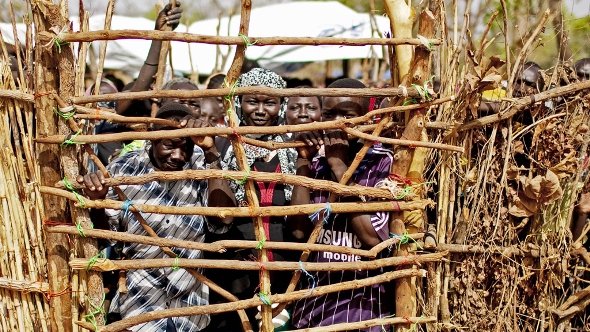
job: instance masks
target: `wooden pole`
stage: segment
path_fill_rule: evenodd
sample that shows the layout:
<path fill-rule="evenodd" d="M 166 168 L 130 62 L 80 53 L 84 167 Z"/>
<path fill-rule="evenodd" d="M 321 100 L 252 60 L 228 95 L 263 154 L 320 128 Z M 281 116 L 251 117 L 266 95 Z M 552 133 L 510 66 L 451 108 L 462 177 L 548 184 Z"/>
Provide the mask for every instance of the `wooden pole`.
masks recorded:
<path fill-rule="evenodd" d="M 133 204 L 128 210 L 132 212 L 157 213 L 179 215 L 183 214 L 194 215 L 212 216 L 223 218 L 230 216 L 237 217 L 251 217 L 270 216 L 270 217 L 311 214 L 325 206 L 325 204 L 306 204 L 290 206 L 246 207 L 207 207 L 185 206 L 168 206 L 141 204 Z M 331 204 L 331 211 L 334 213 L 348 213 L 388 211 L 397 211 L 423 209 L 434 202 L 430 200 L 420 200 L 407 202 L 395 201 L 357 202 L 351 203 L 335 203 Z M 88 208 L 123 210 L 123 202 L 108 199 L 100 200 L 83 199 L 85 209 Z M 76 206 L 80 206 L 79 197 L 69 191 L 45 186 L 41 186 L 39 191 L 43 194 L 56 195 L 67 198 L 72 201 L 76 202 Z"/>
<path fill-rule="evenodd" d="M 87 237 L 97 238 L 123 242 L 128 242 L 145 244 L 163 247 L 174 247 L 191 249 L 222 253 L 229 249 L 255 249 L 259 243 L 255 241 L 235 240 L 222 240 L 209 243 L 205 243 L 175 239 L 159 238 L 112 231 L 93 229 L 85 229 L 83 234 Z M 269 241 L 265 242 L 265 246 L 269 249 L 274 250 L 292 250 L 301 251 L 305 250 L 316 251 L 327 251 L 350 255 L 356 255 L 369 258 L 374 258 L 384 249 L 399 243 L 399 239 L 391 238 L 368 250 L 359 249 L 348 247 L 335 246 L 320 244 L 313 244 L 286 242 L 279 242 Z M 75 226 L 58 225 L 47 227 L 47 232 L 60 233 L 74 235 L 80 235 L 79 230 Z M 423 238 L 424 233 L 408 235 L 411 239 L 415 240 Z M 443 251 L 441 248 L 436 249 Z"/>
<path fill-rule="evenodd" d="M 114 40 L 135 39 L 176 41 L 194 43 L 245 46 L 244 38 L 236 36 L 220 36 L 202 35 L 190 33 L 167 31 L 157 31 L 135 30 L 126 29 L 124 30 L 98 30 L 86 32 L 72 32 L 61 34 L 61 40 L 65 42 L 87 42 L 101 40 Z M 248 37 L 249 41 L 255 46 L 282 45 L 311 45 L 315 46 L 322 45 L 354 46 L 377 45 L 419 45 L 424 42 L 417 38 L 392 38 L 388 39 L 376 38 L 349 38 L 327 37 Z M 54 37 L 56 34 L 48 31 L 40 35 L 40 40 L 45 43 Z M 439 45 L 441 40 L 428 40 L 433 45 Z"/>
<path fill-rule="evenodd" d="M 46 233 L 44 242 L 47 255 L 47 272 L 50 294 L 63 294 L 50 299 L 49 314 L 49 323 L 51 331 L 58 332 L 72 332 L 71 293 L 67 291 L 70 289 L 70 278 L 68 262 L 70 248 L 68 237 L 62 234 Z M 59 87 L 59 74 L 55 62 L 57 50 L 52 43 L 49 48 L 42 47 L 38 42 L 35 48 L 35 87 L 37 91 L 57 91 Z M 40 173 L 44 175 L 39 178 L 40 184 L 47 185 L 61 180 L 60 151 L 59 146 L 42 145 L 37 147 L 37 157 L 39 161 Z M 36 124 L 37 134 L 42 136 L 56 134 L 58 130 L 57 123 L 53 110 L 54 106 L 50 96 L 40 94 L 34 99 L 36 114 Z M 33 18 L 38 35 L 41 31 L 45 31 L 54 26 L 61 27 L 65 25 L 58 6 L 45 2 L 32 7 Z M 60 197 L 43 197 L 43 209 L 41 213 L 43 220 L 63 221 L 66 212 L 66 200 Z"/>

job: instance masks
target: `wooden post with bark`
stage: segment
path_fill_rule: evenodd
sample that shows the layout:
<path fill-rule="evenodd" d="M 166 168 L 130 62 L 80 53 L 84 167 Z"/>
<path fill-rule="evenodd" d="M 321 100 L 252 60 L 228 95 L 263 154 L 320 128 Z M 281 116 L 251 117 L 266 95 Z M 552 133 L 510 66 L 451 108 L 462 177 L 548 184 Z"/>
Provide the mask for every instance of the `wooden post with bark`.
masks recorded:
<path fill-rule="evenodd" d="M 58 33 L 52 43 L 36 46 L 37 63 L 41 65 L 37 70 L 37 91 L 42 91 L 43 95 L 36 104 L 38 123 L 44 125 L 44 131 L 69 135 L 73 134 L 66 123 L 58 117 L 54 111 L 57 106 L 49 94 L 56 92 L 65 99 L 74 95 L 75 87 L 75 62 L 73 52 L 69 45 L 61 45 Z M 104 325 L 103 309 L 104 293 L 102 275 L 96 272 L 80 273 L 81 291 L 75 289 L 55 299 L 50 308 L 52 331 L 70 331 L 75 328 L 71 322 L 78 317 L 72 317 L 80 303 L 85 305 L 86 314 L 90 314 L 94 324 Z M 82 256 L 88 258 L 98 255 L 98 248 L 96 239 L 76 239 L 75 248 L 71 248 L 68 237 L 47 233 L 48 265 L 50 291 L 57 293 L 71 287 L 69 271 L 67 263 L 71 250 L 80 251 Z M 60 164 L 65 178 L 72 182 L 80 172 L 76 146 L 50 147 L 45 145 L 40 147 L 41 153 L 49 155 L 40 157 L 43 184 L 61 179 Z M 37 4 L 33 9 L 35 21 L 38 31 L 67 31 L 70 19 L 60 6 L 49 4 Z M 92 228 L 92 223 L 87 210 L 70 205 L 71 221 L 86 228 Z M 66 205 L 60 201 L 56 207 L 45 202 L 45 219 L 61 222 L 66 215 Z M 79 303 L 72 302 L 72 295 L 75 291 L 80 296 Z M 44 197 L 46 202 L 52 202 L 53 197 Z"/>

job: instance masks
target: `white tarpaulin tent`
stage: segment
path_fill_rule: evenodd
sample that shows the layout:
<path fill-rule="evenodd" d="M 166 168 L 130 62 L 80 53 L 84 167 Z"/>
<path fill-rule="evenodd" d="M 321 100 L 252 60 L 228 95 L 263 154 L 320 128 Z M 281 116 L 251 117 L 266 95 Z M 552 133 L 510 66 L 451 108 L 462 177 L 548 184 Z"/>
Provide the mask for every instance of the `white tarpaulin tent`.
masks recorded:
<path fill-rule="evenodd" d="M 317 2 L 313 1 L 299 1 L 256 8 L 251 11 L 249 31 L 249 36 L 262 37 L 284 36 L 289 37 L 334 37 L 359 38 L 378 37 L 378 32 L 383 33 L 390 30 L 389 21 L 386 17 L 376 16 L 377 26 L 376 31 L 371 30 L 370 15 L 358 13 L 336 1 Z M 374 56 L 383 58 L 382 48 L 378 46 L 308 46 L 288 45 L 258 46 L 254 45 L 247 49 L 246 57 L 263 63 L 309 62 L 344 59 L 366 58 Z M 224 17 L 220 20 L 212 19 L 196 22 L 189 27 L 189 32 L 208 35 L 215 35 L 219 24 L 219 36 L 237 36 L 239 32 L 239 15 L 231 17 Z M 228 47 L 223 47 L 225 53 Z"/>
<path fill-rule="evenodd" d="M 376 15 L 377 30 L 372 32 L 369 15 L 358 13 L 336 1 L 317 2 L 313 1 L 298 1 L 255 8 L 251 12 L 249 35 L 259 37 L 283 36 L 290 37 L 342 37 L 353 38 L 378 37 L 377 31 L 381 33 L 389 31 L 389 19 Z M 252 60 L 256 60 L 263 65 L 298 62 L 313 62 L 330 60 L 376 57 L 383 58 L 381 46 L 306 46 L 290 45 L 258 46 L 254 45 L 247 48 L 246 57 Z M 234 47 L 195 43 L 171 42 L 172 54 L 174 70 L 186 73 L 196 72 L 205 75 L 218 71 L 227 71 L 233 59 Z M 136 76 L 147 55 L 151 41 L 126 39 L 108 41 L 104 68 L 122 70 Z M 188 32 L 204 35 L 217 35 L 219 26 L 219 36 L 238 36 L 240 16 L 235 16 L 199 21 L 187 27 L 180 24 L 175 31 L 180 32 Z M 111 30 L 133 29 L 138 30 L 154 30 L 154 21 L 144 18 L 114 15 L 112 19 Z M 89 20 L 89 31 L 95 31 L 104 29 L 105 15 L 94 15 Z M 0 23 L 0 30 L 5 41 L 13 43 L 12 24 Z M 26 28 L 23 24 L 17 24 L 17 30 L 22 43 Z M 73 31 L 80 31 L 78 17 L 71 17 Z M 95 41 L 92 48 L 97 59 L 101 41 Z M 214 68 L 221 66 L 221 54 L 228 55 L 224 68 Z"/>

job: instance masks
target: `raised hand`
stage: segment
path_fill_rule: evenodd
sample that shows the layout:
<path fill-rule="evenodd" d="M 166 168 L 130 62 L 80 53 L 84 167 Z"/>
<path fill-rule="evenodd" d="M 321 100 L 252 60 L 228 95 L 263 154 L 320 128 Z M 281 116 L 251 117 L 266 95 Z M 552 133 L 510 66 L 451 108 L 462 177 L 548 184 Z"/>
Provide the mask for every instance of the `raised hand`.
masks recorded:
<path fill-rule="evenodd" d="M 308 146 L 297 148 L 299 158 L 306 159 L 310 159 L 314 157 L 317 153 L 317 152 L 324 143 L 321 133 L 313 131 L 307 132 L 299 132 L 294 135 L 293 140 L 296 141 L 300 141 L 304 142 Z"/>
<path fill-rule="evenodd" d="M 346 133 L 340 130 L 332 130 L 324 133 L 323 140 L 325 148 L 325 156 L 329 165 L 337 180 L 339 181 L 348 168 L 348 154 L 349 146 L 348 137 Z"/>
<path fill-rule="evenodd" d="M 177 6 L 173 8 L 171 4 L 167 4 L 159 13 L 156 19 L 155 30 L 167 31 L 171 31 L 175 29 L 179 25 L 182 14 L 182 9 L 180 6 L 180 2 L 176 1 Z"/>
<path fill-rule="evenodd" d="M 105 185 L 106 182 L 103 173 L 99 171 L 87 174 L 83 176 L 79 175 L 76 179 L 78 183 L 85 185 L 84 192 L 87 197 L 93 200 L 97 199 L 101 199 L 105 198 L 109 187 Z"/>

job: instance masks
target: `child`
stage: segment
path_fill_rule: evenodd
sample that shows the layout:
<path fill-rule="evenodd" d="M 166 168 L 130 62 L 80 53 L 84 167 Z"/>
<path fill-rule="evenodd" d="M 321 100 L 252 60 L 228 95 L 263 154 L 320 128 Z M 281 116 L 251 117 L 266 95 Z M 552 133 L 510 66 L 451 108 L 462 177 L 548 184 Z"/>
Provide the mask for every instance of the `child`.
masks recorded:
<path fill-rule="evenodd" d="M 393 302 L 392 293 L 387 291 L 388 285 L 380 284 L 357 289 L 337 292 L 297 301 L 293 307 L 292 323 L 298 329 L 361 321 L 378 318 L 390 315 Z M 335 214 L 324 220 L 311 220 L 306 216 L 294 216 L 289 219 L 295 237 L 302 240 L 310 233 L 314 223 L 321 222 L 325 223 L 317 241 L 319 243 L 358 248 L 369 248 L 389 238 L 389 213 L 378 213 Z M 362 146 L 360 141 L 339 130 L 331 130 L 323 133 L 310 132 L 298 134 L 296 139 L 306 142 L 308 146 L 299 150 L 297 162 L 297 174 L 319 179 L 325 179 L 339 182 Z M 352 177 L 351 182 L 365 186 L 373 187 L 380 181 L 388 178 L 394 154 L 379 145 L 373 145 Z M 369 106 L 369 98 L 359 97 L 324 97 L 322 101 L 321 122 L 361 116 L 367 113 Z M 302 289 L 370 277 L 384 272 L 379 270 L 371 271 L 357 271 L 312 272 L 314 280 L 304 278 L 301 282 Z M 311 191 L 305 187 L 294 186 L 291 205 L 329 202 L 329 193 L 324 191 Z M 310 262 L 352 262 L 361 260 L 361 256 L 351 255 L 344 255 L 328 252 L 317 252 L 312 254 Z M 333 82 L 328 88 L 365 88 L 364 84 L 357 80 L 344 78 Z M 338 201 L 361 201 L 356 197 L 342 197 Z M 382 326 L 369 329 L 369 331 L 382 331 Z"/>

